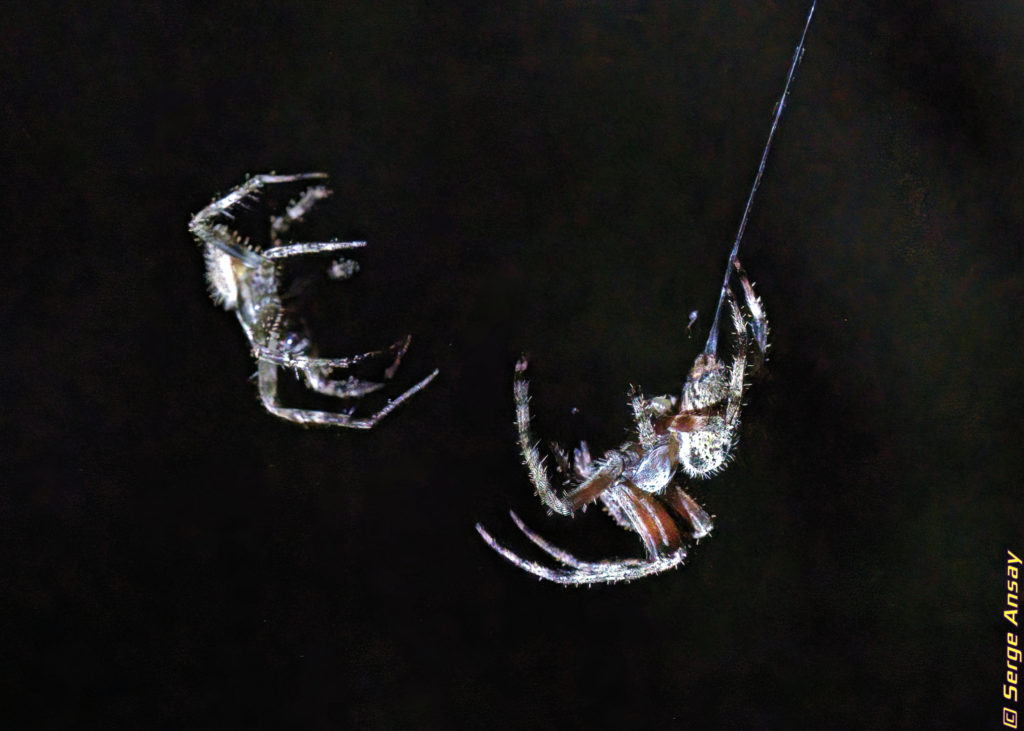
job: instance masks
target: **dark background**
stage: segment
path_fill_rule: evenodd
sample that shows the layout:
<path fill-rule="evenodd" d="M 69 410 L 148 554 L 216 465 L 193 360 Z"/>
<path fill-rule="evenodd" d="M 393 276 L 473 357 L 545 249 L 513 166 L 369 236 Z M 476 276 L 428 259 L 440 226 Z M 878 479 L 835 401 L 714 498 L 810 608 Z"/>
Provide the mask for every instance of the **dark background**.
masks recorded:
<path fill-rule="evenodd" d="M 624 392 L 634 382 L 651 394 L 677 391 L 703 341 L 727 254 L 808 5 L 804 2 L 263 3 L 204 6 L 135 1 L 8 7 L 2 32 L 2 224 L 4 244 L 0 578 L 3 716 L 39 727 L 126 727 L 581 728 L 604 724 L 667 728 L 999 728 L 1002 709 L 1006 549 L 1021 554 L 1021 233 L 1024 222 L 1024 7 L 1006 2 L 820 3 L 742 250 L 773 324 L 768 372 L 749 391 L 739 446 L 729 470 L 691 489 L 718 520 L 684 569 L 628 585 L 573 589 L 538 582 L 492 553 L 472 528 L 480 520 L 505 544 L 530 552 L 506 514 L 511 506 L 544 535 L 588 558 L 640 555 L 639 543 L 595 510 L 571 522 L 543 515 L 516 452 L 510 374 L 520 351 L 530 353 L 538 433 L 567 443 L 585 437 L 598 453 L 622 440 L 631 421 Z M 358 279 L 338 285 L 299 267 L 292 288 L 326 355 L 347 354 L 416 334 L 391 395 L 439 366 L 438 381 L 371 433 L 304 429 L 269 417 L 258 404 L 247 347 L 237 322 L 207 298 L 201 253 L 186 231 L 189 216 L 254 172 L 330 172 L 335 196 L 311 215 L 297 236 L 368 239 Z M 701 311 L 696 334 L 684 328 L 692 309 Z"/>

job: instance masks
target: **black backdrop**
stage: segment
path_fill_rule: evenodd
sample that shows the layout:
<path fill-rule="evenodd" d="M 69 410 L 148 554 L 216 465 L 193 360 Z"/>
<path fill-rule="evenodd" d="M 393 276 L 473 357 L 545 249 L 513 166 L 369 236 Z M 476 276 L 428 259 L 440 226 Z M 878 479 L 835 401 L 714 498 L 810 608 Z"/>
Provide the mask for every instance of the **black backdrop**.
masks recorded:
<path fill-rule="evenodd" d="M 598 452 L 621 441 L 630 421 L 624 393 L 631 382 L 653 394 L 677 390 L 706 330 L 724 263 L 805 13 L 806 3 L 524 2 L 492 3 L 268 3 L 191 7 L 161 2 L 51 3 L 6 9 L 2 33 L 3 402 L 0 581 L 4 717 L 32 718 L 34 726 L 420 728 L 578 728 L 598 722 L 679 728 L 998 728 L 1003 704 L 1005 551 L 1022 552 L 1020 392 L 1024 14 L 1016 2 L 821 3 L 742 252 L 774 324 L 768 372 L 750 389 L 739 448 L 729 470 L 692 489 L 718 520 L 685 569 L 629 585 L 571 590 L 536 581 L 488 550 L 472 528 L 479 519 L 503 542 L 527 549 L 505 512 L 512 506 L 545 535 L 585 556 L 636 555 L 640 546 L 595 510 L 571 522 L 543 515 L 514 449 L 511 368 L 522 349 L 531 355 L 538 430 L 565 443 L 585 437 Z M 254 369 L 237 322 L 207 299 L 200 252 L 185 231 L 190 215 L 253 172 L 328 171 L 336 196 L 310 216 L 300 234 L 368 239 L 362 272 L 352 283 L 315 285 L 305 312 L 326 353 L 345 354 L 415 333 L 399 387 L 439 366 L 439 380 L 371 434 L 303 429 L 265 415 L 247 378 Z M 684 327 L 692 309 L 702 314 L 695 334 Z"/>

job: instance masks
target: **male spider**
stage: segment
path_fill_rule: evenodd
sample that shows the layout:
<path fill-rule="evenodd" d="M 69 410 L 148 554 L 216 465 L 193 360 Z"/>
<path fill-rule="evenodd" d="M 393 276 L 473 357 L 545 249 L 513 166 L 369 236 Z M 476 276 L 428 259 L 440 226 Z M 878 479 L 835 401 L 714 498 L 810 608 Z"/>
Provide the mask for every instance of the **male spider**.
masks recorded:
<path fill-rule="evenodd" d="M 679 397 L 668 395 L 646 399 L 634 388 L 628 393 L 636 426 L 636 439 L 606 452 L 600 461 L 593 461 L 585 442 L 575 449 L 572 462 L 559 444 L 551 445 L 557 468 L 570 488 L 560 494 L 554 490 L 531 430 L 525 356 L 515 366 L 514 393 L 520 450 L 537 495 L 549 510 L 569 517 L 598 499 L 617 524 L 640 535 L 647 558 L 583 561 L 547 541 L 527 527 L 513 511 L 510 516 L 523 534 L 547 554 L 566 567 L 552 567 L 525 559 L 497 542 L 479 523 L 475 526 L 486 543 L 513 564 L 543 579 L 569 585 L 608 583 L 654 575 L 682 564 L 687 554 L 684 543 L 707 537 L 714 526 L 708 513 L 673 481 L 679 468 L 690 478 L 707 478 L 723 468 L 735 443 L 746 376 L 762 365 L 767 347 L 768 324 L 764 309 L 736 255 L 793 77 L 803 53 L 804 42 L 814 9 L 812 4 L 784 88 L 730 255 L 707 343 L 690 370 Z M 718 332 L 723 302 L 728 302 L 735 339 L 735 354 L 730 365 L 718 357 Z M 735 273 L 743 291 L 744 314 L 732 291 L 729 280 Z"/>
<path fill-rule="evenodd" d="M 222 198 L 215 200 L 191 219 L 189 230 L 203 246 L 211 297 L 227 310 L 235 310 L 258 364 L 258 387 L 263 406 L 273 415 L 298 423 L 369 429 L 402 403 L 428 385 L 439 374 L 437 369 L 369 417 L 353 417 L 355 407 L 337 412 L 284 407 L 279 403 L 277 389 L 278 367 L 292 368 L 301 375 L 306 385 L 315 392 L 343 399 L 355 400 L 385 385 L 352 377 L 338 380 L 329 377 L 336 369 L 345 369 L 372 358 L 393 354 L 391 364 L 383 371 L 387 380 L 392 377 L 409 345 L 411 336 L 407 336 L 385 349 L 342 358 L 320 358 L 304 328 L 287 315 L 280 294 L 281 276 L 279 260 L 297 256 L 341 251 L 364 247 L 367 242 L 361 241 L 281 244 L 280 237 L 318 201 L 330 195 L 330 191 L 321 184 L 312 184 L 287 206 L 281 215 L 270 217 L 270 247 L 260 250 L 246 242 L 222 220 L 234 219 L 232 211 L 258 196 L 266 186 L 326 180 L 327 176 L 321 172 L 293 175 L 255 175 Z M 342 258 L 331 266 L 328 275 L 335 279 L 349 278 L 357 269 L 355 262 Z"/>

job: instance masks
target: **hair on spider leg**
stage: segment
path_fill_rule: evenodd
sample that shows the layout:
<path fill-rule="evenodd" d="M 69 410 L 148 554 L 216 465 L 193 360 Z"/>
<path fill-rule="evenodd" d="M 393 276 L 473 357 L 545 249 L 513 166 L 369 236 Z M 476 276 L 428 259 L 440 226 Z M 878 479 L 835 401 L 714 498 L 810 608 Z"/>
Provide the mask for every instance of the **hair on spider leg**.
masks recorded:
<path fill-rule="evenodd" d="M 626 399 L 633 413 L 632 435 L 618 447 L 607 450 L 600 459 L 593 459 L 585 440 L 570 453 L 557 443 L 549 447 L 563 485 L 553 487 L 540 443 L 533 433 L 526 355 L 517 360 L 512 381 L 520 454 L 535 492 L 544 507 L 559 516 L 572 517 L 592 503 L 600 502 L 615 524 L 637 535 L 646 556 L 588 562 L 554 545 L 529 528 L 513 511 L 510 516 L 522 535 L 555 563 L 551 565 L 525 559 L 500 543 L 478 523 L 475 527 L 483 540 L 506 560 L 539 578 L 569 586 L 627 581 L 660 573 L 683 564 L 689 547 L 713 531 L 713 517 L 677 483 L 677 475 L 692 480 L 709 479 L 730 462 L 738 437 L 744 393 L 752 374 L 764 362 L 769 328 L 764 306 L 738 259 L 738 252 L 773 140 L 798 65 L 815 7 L 813 1 L 786 77 L 783 92 L 773 112 L 770 132 L 731 248 L 706 344 L 691 366 L 680 392 L 647 398 L 640 388 L 630 385 Z M 719 356 L 719 336 L 723 310 L 727 310 L 734 345 L 731 360 Z M 688 334 L 698 318 L 694 309 L 685 328 Z M 739 283 L 739 300 L 733 290 L 733 282 Z"/>

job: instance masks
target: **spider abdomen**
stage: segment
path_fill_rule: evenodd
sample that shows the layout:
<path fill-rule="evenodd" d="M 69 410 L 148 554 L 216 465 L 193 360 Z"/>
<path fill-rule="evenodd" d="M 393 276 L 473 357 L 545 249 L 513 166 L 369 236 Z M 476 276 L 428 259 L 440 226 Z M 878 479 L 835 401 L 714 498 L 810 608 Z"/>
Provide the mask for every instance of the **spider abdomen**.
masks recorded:
<path fill-rule="evenodd" d="M 692 477 L 707 477 L 721 469 L 727 460 L 732 447 L 733 433 L 721 416 L 711 416 L 705 429 L 678 433 L 679 445 L 679 460 L 685 472 Z"/>

